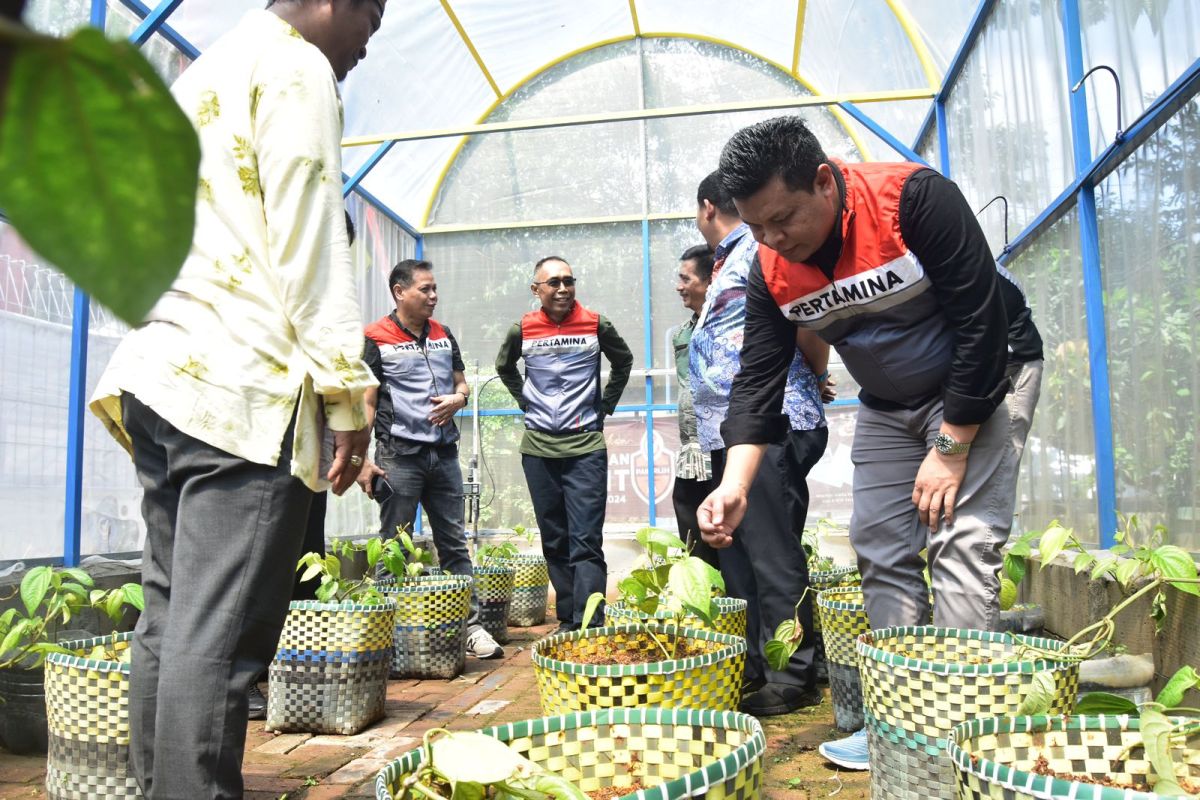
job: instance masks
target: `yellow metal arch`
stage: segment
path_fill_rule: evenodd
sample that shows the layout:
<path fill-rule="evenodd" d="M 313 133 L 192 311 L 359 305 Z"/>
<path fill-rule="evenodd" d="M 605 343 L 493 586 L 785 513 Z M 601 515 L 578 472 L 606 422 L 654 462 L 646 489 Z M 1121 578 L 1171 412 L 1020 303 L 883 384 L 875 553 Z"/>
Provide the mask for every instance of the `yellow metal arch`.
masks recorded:
<path fill-rule="evenodd" d="M 635 40 L 638 35 L 627 35 L 602 40 L 570 51 L 550 61 L 526 75 L 496 99 L 477 120 L 475 124 L 482 124 L 498 107 L 526 85 L 555 66 L 586 52 L 613 44 Z M 811 94 L 820 95 L 820 91 L 808 80 L 779 63 L 755 51 L 727 40 L 703 35 L 674 32 L 661 31 L 642 33 L 641 38 L 687 39 L 707 42 L 743 52 L 762 61 L 794 79 Z M 422 230 L 428 225 L 432 207 L 450 170 L 470 137 L 465 135 L 460 140 L 442 168 L 432 189 L 420 223 Z M 859 151 L 865 161 L 873 160 L 869 147 L 853 127 L 845 113 L 835 107 L 830 107 L 830 111 Z"/>
<path fill-rule="evenodd" d="M 441 5 L 455 28 L 466 47 L 487 81 L 498 98 L 502 93 L 482 58 L 458 17 L 451 6 L 449 0 L 440 0 Z"/>
<path fill-rule="evenodd" d="M 800 56 L 806 13 L 806 0 L 798 0 L 794 40 L 791 74 L 794 75 L 798 74 Z"/>
<path fill-rule="evenodd" d="M 636 0 L 628 0 L 634 33 L 635 37 L 641 35 L 640 25 L 637 13 L 636 4 Z"/>
<path fill-rule="evenodd" d="M 887 4 L 892 11 L 909 41 L 925 74 L 930 89 L 936 92 L 940 90 L 941 76 L 933 60 L 927 45 L 920 34 L 918 26 L 905 4 L 904 0 L 886 0 Z"/>

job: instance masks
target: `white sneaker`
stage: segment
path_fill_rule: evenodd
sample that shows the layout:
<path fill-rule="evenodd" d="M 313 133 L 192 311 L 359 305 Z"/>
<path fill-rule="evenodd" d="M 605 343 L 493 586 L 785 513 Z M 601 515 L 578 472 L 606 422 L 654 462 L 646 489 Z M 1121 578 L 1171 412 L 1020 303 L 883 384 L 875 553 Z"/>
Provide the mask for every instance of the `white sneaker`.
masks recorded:
<path fill-rule="evenodd" d="M 503 657 L 503 649 L 483 627 L 476 627 L 468 632 L 466 643 L 466 650 L 467 654 L 480 659 L 488 659 Z"/>
<path fill-rule="evenodd" d="M 818 748 L 819 753 L 827 759 L 837 765 L 850 770 L 869 770 L 870 766 L 867 741 L 867 732 L 864 728 L 847 737 L 830 742 L 822 743 Z"/>

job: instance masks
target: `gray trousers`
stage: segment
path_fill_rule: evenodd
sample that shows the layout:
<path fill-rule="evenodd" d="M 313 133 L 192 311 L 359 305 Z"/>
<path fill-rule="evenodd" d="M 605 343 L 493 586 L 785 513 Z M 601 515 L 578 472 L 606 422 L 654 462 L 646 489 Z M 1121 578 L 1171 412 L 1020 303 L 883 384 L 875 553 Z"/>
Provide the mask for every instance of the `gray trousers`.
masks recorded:
<path fill-rule="evenodd" d="M 125 425 L 133 441 L 135 467 L 144 492 L 142 509 L 147 528 L 142 570 L 145 605 L 133 638 L 130 689 L 131 768 L 147 800 L 243 798 L 242 764 L 246 733 L 247 688 L 272 658 L 286 614 L 313 492 L 290 475 L 291 427 L 284 440 L 279 465 L 272 467 L 245 461 L 184 434 L 128 393 L 121 398 Z"/>
<path fill-rule="evenodd" d="M 918 469 L 930 450 L 942 421 L 942 402 L 939 397 L 914 410 L 882 411 L 863 406 L 859 410 L 852 452 L 854 466 L 854 504 L 849 537 L 858 557 L 867 614 L 872 628 L 926 624 L 930 618 L 929 591 L 922 573 L 925 563 L 919 552 L 926 548 L 934 601 L 933 622 L 940 626 L 993 630 L 999 615 L 997 572 L 1002 562 L 1001 548 L 1009 536 L 1013 515 L 1019 454 L 1014 442 L 1016 426 L 1009 401 L 1003 402 L 980 428 L 970 451 L 965 476 L 956 501 L 954 522 L 941 524 L 934 534 L 921 524 L 911 498 Z M 1022 446 L 1032 415 L 1032 403 L 1017 401 L 1027 420 L 1020 436 Z"/>

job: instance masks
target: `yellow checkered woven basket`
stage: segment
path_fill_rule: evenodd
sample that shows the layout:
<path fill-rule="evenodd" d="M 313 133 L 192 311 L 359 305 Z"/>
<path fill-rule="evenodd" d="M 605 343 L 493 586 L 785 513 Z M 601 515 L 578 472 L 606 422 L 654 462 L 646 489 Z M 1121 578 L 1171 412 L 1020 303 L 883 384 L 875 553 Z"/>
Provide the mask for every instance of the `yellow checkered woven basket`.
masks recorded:
<path fill-rule="evenodd" d="M 269 693 L 266 729 L 278 732 L 303 732 L 352 735 L 384 716 L 387 677 L 391 667 L 395 604 L 389 600 L 383 604 L 325 603 L 310 601 L 292 601 L 269 673 Z"/>
<path fill-rule="evenodd" d="M 718 607 L 719 613 L 714 626 L 709 625 L 701 619 L 689 614 L 684 616 L 682 622 L 683 627 L 717 632 L 745 638 L 747 613 L 747 601 L 738 598 L 718 597 L 713 600 Z M 628 606 L 621 600 L 606 604 L 605 624 L 610 626 L 628 624 L 638 619 L 650 619 L 649 615 Z M 655 619 L 666 620 L 671 618 L 669 612 L 661 610 L 655 614 Z"/>
<path fill-rule="evenodd" d="M 448 574 L 404 578 L 400 583 L 380 582 L 379 588 L 393 599 L 396 603 L 391 677 L 434 678 L 453 678 L 465 667 L 466 621 L 469 611 L 473 578 Z"/>
<path fill-rule="evenodd" d="M 658 655 L 662 652 L 649 633 L 639 625 L 583 629 L 550 636 L 535 642 L 532 653 L 543 711 L 549 715 L 606 708 L 661 707 L 725 710 L 735 708 L 738 702 L 747 649 L 746 639 L 708 631 L 681 628 L 680 636 L 705 650 L 703 654 L 681 659 L 634 664 L 595 665 L 580 663 L 582 657 L 622 650 Z M 673 630 L 672 626 L 653 625 L 661 640 Z"/>
<path fill-rule="evenodd" d="M 128 649 L 132 633 L 61 643 L 74 654 L 55 653 L 48 656 L 45 665 L 45 686 L 49 740 L 46 777 L 47 796 L 54 800 L 72 800 L 83 797 L 138 798 L 142 796 L 135 780 L 127 769 L 129 745 L 128 690 L 129 664 L 106 660 L 93 660 L 85 657 L 96 645 L 111 646 L 117 653 Z"/>
<path fill-rule="evenodd" d="M 757 719 L 739 713 L 676 709 L 617 709 L 548 717 L 493 727 L 483 730 L 548 771 L 569 780 L 585 793 L 608 787 L 629 787 L 636 781 L 649 788 L 624 794 L 619 800 L 681 800 L 688 797 L 710 800 L 756 800 L 761 797 L 760 789 L 765 738 Z M 401 781 L 420 765 L 423 754 L 419 748 L 391 762 L 376 778 L 376 800 L 394 800 Z"/>
<path fill-rule="evenodd" d="M 474 566 L 473 570 L 475 595 L 479 606 L 480 622 L 486 631 L 499 643 L 505 643 L 509 640 L 507 628 L 514 588 L 515 568 L 508 566 Z"/>
<path fill-rule="evenodd" d="M 1064 715 L 1073 709 L 1080 679 L 1077 661 L 1020 660 L 1019 647 L 1023 642 L 1053 651 L 1061 651 L 1064 642 L 1004 633 L 925 626 L 888 628 L 862 634 L 857 640 L 871 767 L 872 796 L 883 798 L 914 796 L 955 800 L 954 770 L 946 750 L 951 730 L 958 724 L 971 719 L 1015 714 L 1038 672 L 1050 673 L 1055 683 L 1055 698 L 1051 712 Z"/>
<path fill-rule="evenodd" d="M 843 731 L 857 731 L 863 727 L 863 703 L 856 642 L 858 636 L 868 631 L 869 625 L 860 586 L 846 586 L 827 589 L 819 593 L 816 604 L 823 628 L 822 636 L 836 726 Z"/>
<path fill-rule="evenodd" d="M 1145 759 L 1138 719 L 1121 716 L 1038 716 L 978 719 L 954 727 L 948 748 L 955 770 L 959 800 L 1013 800 L 1021 798 L 1088 800 L 1155 800 L 1163 796 L 1148 791 L 1149 762 Z M 1175 746 L 1171 751 L 1178 775 L 1200 783 L 1200 748 Z M 1070 780 L 1067 775 L 1111 780 L 1122 786 L 1141 787 L 1141 791 Z M 1049 769 L 1063 777 L 1048 776 L 1032 772 L 1039 759 L 1044 759 Z"/>
<path fill-rule="evenodd" d="M 508 624 L 517 627 L 527 627 L 539 625 L 545 622 L 548 601 L 549 576 L 547 562 L 543 556 L 535 554 L 522 554 L 508 558 L 489 559 L 489 564 L 495 564 L 514 568 L 513 596 L 509 612 Z"/>

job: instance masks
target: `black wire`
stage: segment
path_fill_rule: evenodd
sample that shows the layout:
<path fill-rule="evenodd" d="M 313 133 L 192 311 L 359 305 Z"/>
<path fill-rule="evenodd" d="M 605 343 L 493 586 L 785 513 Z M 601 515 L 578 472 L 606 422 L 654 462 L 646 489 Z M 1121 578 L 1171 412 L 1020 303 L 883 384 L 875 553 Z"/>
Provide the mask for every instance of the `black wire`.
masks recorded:
<path fill-rule="evenodd" d="M 481 498 L 479 509 L 480 513 L 491 506 L 495 499 L 497 492 L 495 479 L 487 460 L 484 447 L 483 428 L 483 421 L 481 417 L 479 423 L 479 440 L 478 445 L 480 456 L 480 467 L 487 476 L 491 495 L 485 503 Z M 477 390 L 481 400 L 483 392 L 487 385 L 501 376 L 495 375 L 480 384 Z"/>

